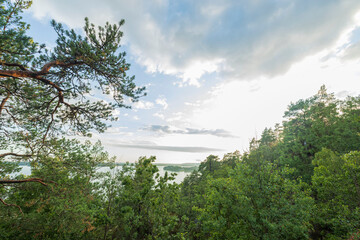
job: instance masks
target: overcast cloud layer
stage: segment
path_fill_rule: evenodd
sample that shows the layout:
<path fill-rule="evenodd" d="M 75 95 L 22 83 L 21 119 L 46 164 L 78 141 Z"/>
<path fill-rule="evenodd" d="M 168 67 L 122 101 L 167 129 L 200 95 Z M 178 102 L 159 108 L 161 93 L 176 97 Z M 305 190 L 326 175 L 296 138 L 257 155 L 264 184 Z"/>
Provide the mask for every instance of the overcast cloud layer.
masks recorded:
<path fill-rule="evenodd" d="M 184 84 L 199 85 L 199 80 L 204 74 L 217 72 L 224 78 L 230 80 L 249 80 L 261 76 L 273 76 L 284 73 L 291 67 L 294 62 L 298 62 L 306 56 L 320 51 L 332 46 L 343 32 L 353 24 L 353 17 L 360 7 L 360 1 L 356 0 L 319 1 L 307 0 L 293 0 L 271 1 L 266 0 L 242 1 L 236 0 L 212 1 L 208 0 L 200 1 L 181 1 L 159 0 L 155 1 L 135 0 L 131 1 L 119 0 L 105 0 L 101 2 L 93 0 L 64 0 L 60 1 L 50 0 L 36 0 L 33 5 L 32 10 L 37 17 L 50 16 L 73 27 L 79 27 L 83 25 L 83 17 L 88 16 L 92 22 L 100 24 L 106 21 L 117 21 L 123 18 L 127 21 L 124 28 L 126 40 L 138 62 L 152 72 L 158 72 L 175 75 L 181 78 Z M 356 51 L 359 46 L 354 46 Z M 352 54 L 347 56 L 352 59 Z"/>

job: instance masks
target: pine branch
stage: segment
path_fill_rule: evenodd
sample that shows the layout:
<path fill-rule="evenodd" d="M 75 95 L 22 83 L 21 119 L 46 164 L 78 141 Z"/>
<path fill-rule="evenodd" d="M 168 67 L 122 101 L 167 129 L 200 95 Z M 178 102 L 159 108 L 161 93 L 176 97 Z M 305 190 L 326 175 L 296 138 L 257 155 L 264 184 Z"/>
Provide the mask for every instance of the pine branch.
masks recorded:
<path fill-rule="evenodd" d="M 46 182 L 45 184 L 45 180 L 38 178 L 30 178 L 26 179 L 19 180 L 5 179 L 0 179 L 0 184 L 11 184 L 22 183 L 33 182 L 37 182 L 45 186 L 49 186 L 48 185 Z M 56 182 L 50 181 L 48 182 L 54 183 Z"/>
<path fill-rule="evenodd" d="M 24 213 L 22 211 L 21 207 L 15 204 L 9 204 L 7 203 L 2 199 L 0 197 L 0 201 L 6 206 L 10 206 L 17 207 L 22 215 L 24 215 Z"/>
<path fill-rule="evenodd" d="M 6 153 L 0 154 L 0 158 L 2 158 L 8 156 L 23 157 L 31 157 L 34 155 L 28 154 L 20 154 L 14 153 L 10 152 L 12 153 Z"/>

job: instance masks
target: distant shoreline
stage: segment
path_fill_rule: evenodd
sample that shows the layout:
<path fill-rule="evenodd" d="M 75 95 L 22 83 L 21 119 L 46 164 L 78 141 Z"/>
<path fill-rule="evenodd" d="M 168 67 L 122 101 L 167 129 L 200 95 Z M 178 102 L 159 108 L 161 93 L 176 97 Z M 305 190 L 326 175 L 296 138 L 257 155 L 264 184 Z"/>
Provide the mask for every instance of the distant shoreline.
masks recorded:
<path fill-rule="evenodd" d="M 184 163 L 180 164 L 164 163 L 154 163 L 155 166 L 163 166 L 165 170 L 170 171 L 174 171 L 176 172 L 183 171 L 187 172 L 192 171 L 197 169 L 200 164 L 198 163 Z M 118 162 L 114 162 L 116 163 L 101 163 L 97 165 L 101 167 L 102 167 L 114 165 L 117 166 L 122 166 L 128 163 Z M 30 162 L 25 162 L 21 161 L 23 162 L 17 162 L 19 166 L 30 166 Z M 5 162 L 12 163 L 17 163 L 15 162 L 7 161 Z"/>

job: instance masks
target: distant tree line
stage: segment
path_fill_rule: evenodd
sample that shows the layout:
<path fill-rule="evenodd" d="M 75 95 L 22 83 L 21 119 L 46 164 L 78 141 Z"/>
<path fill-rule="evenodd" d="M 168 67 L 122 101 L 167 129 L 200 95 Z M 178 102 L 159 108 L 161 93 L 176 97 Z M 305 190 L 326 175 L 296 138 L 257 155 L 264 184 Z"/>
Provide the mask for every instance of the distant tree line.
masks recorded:
<path fill-rule="evenodd" d="M 164 169 L 165 171 L 180 172 L 191 172 L 195 170 L 197 170 L 198 167 L 196 166 L 187 167 L 174 165 L 167 165 L 169 166 L 165 166 Z"/>

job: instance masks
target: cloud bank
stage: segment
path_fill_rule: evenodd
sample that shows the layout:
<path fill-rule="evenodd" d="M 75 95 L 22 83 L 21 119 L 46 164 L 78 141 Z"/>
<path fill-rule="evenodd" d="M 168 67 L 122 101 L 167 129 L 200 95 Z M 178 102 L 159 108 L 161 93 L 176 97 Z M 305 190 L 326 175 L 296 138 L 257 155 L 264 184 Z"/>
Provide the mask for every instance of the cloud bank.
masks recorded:
<path fill-rule="evenodd" d="M 141 129 L 143 130 L 155 132 L 169 134 L 179 134 L 198 135 L 211 135 L 219 137 L 226 137 L 224 138 L 232 137 L 236 137 L 227 131 L 222 129 L 217 129 L 213 130 L 207 129 L 201 129 L 187 128 L 184 130 L 178 129 L 174 129 L 169 126 L 163 125 L 151 125 Z"/>
<path fill-rule="evenodd" d="M 214 1 L 210 0 L 198 1 L 181 1 L 159 0 L 154 1 L 138 0 L 131 1 L 119 0 L 105 0 L 101 2 L 93 0 L 80 0 L 76 1 L 66 0 L 59 1 L 53 0 L 38 0 L 34 2 L 32 10 L 34 15 L 39 18 L 48 16 L 62 22 L 72 27 L 82 27 L 84 17 L 87 16 L 96 23 L 101 24 L 108 20 L 114 22 L 124 18 L 126 22 L 124 29 L 126 43 L 130 48 L 131 54 L 135 56 L 138 63 L 146 67 L 149 72 L 170 74 L 181 78 L 184 84 L 199 85 L 199 80 L 206 73 L 218 73 L 223 79 L 232 80 L 249 80 L 263 76 L 272 76 L 283 74 L 295 63 L 310 55 L 331 47 L 345 30 L 354 24 L 354 15 L 360 10 L 360 1 L 354 0 L 315 1 L 311 0 L 290 0 L 278 1 L 258 0 L 254 1 L 234 0 Z M 354 54 L 347 54 L 348 59 L 358 55 L 358 46 L 354 46 Z"/>
<path fill-rule="evenodd" d="M 139 149 L 156 150 L 165 151 L 180 152 L 197 153 L 201 153 L 214 152 L 223 151 L 222 149 L 212 148 L 202 147 L 198 147 L 178 146 L 171 146 L 151 145 L 144 145 L 138 144 L 138 145 L 114 143 L 108 143 L 108 145 L 109 145 L 121 148 L 130 148 Z"/>

